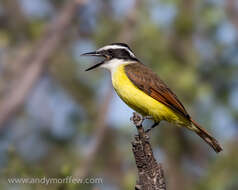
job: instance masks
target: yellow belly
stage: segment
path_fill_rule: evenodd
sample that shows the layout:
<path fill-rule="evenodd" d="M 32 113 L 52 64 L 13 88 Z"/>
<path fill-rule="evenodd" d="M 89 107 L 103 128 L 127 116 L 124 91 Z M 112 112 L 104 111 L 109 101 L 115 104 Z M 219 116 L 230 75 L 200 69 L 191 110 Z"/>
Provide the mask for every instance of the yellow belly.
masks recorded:
<path fill-rule="evenodd" d="M 127 76 L 124 70 L 125 65 L 121 65 L 116 68 L 116 69 L 112 74 L 112 83 L 114 87 L 114 88 L 121 99 L 129 106 L 136 111 L 145 116 L 151 116 L 153 117 L 155 121 L 159 121 L 164 120 L 180 125 L 185 125 L 185 126 L 189 125 L 189 121 L 185 118 L 179 114 L 175 112 L 168 107 L 149 96 L 135 86 L 130 80 Z"/>

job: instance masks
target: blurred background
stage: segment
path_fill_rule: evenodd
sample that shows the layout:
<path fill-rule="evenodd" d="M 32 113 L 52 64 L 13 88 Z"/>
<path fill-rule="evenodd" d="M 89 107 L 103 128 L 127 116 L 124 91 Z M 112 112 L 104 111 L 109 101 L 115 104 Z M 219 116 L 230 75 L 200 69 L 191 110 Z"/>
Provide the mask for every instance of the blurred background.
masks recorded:
<path fill-rule="evenodd" d="M 43 190 L 49 188 L 53 190 L 72 189 L 94 190 L 99 189 L 107 190 L 134 189 L 137 177 L 137 171 L 130 144 L 136 131 L 129 119 L 133 112 L 117 96 L 112 88 L 109 73 L 100 69 L 90 72 L 84 72 L 84 70 L 99 61 L 91 58 L 80 57 L 81 53 L 89 52 L 107 44 L 115 42 L 124 42 L 129 44 L 138 58 L 157 73 L 177 95 L 194 118 L 223 144 L 224 151 L 218 155 L 196 135 L 185 129 L 179 129 L 163 121 L 151 134 L 151 140 L 156 158 L 163 163 L 168 189 L 185 190 L 238 190 L 238 184 L 238 52 L 238 1 L 234 0 L 143 0 L 0 0 L 0 189 L 12 190 L 35 189 Z M 42 184 L 8 184 L 8 177 L 50 177 L 61 178 L 74 175 L 81 177 L 103 178 L 103 184 L 52 184 L 47 186 Z"/>

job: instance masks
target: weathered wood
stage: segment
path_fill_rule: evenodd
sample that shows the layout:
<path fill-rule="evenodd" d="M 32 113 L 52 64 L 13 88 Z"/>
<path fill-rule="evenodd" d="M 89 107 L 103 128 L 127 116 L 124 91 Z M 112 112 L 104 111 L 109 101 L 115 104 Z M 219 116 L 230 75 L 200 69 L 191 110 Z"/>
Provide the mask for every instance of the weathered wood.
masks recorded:
<path fill-rule="evenodd" d="M 145 132 L 143 128 L 142 123 L 144 119 L 138 114 L 137 113 L 133 113 L 133 117 L 131 119 L 136 127 L 139 134 L 135 136 L 135 140 L 132 143 L 132 150 L 134 154 L 135 159 L 138 170 L 138 173 L 139 179 L 136 186 L 135 187 L 136 190 L 166 190 L 165 178 L 163 173 L 162 164 L 158 163 L 154 157 L 150 142 L 149 141 L 149 137 Z"/>

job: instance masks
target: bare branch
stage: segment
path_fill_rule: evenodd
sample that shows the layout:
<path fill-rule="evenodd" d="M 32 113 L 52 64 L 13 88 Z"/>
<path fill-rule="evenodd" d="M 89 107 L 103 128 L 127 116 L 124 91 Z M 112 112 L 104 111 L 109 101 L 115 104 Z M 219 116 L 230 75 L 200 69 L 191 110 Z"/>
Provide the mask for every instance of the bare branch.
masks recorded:
<path fill-rule="evenodd" d="M 149 138 L 147 134 L 145 132 L 142 125 L 143 119 L 139 114 L 135 113 L 133 113 L 133 117 L 131 119 L 136 127 L 139 134 L 135 136 L 135 140 L 132 143 L 132 150 L 134 154 L 135 159 L 138 170 L 139 180 L 135 188 L 137 190 L 166 190 L 165 178 L 164 177 L 162 166 L 159 162 L 159 165 L 154 157 L 150 142 L 149 143 Z"/>

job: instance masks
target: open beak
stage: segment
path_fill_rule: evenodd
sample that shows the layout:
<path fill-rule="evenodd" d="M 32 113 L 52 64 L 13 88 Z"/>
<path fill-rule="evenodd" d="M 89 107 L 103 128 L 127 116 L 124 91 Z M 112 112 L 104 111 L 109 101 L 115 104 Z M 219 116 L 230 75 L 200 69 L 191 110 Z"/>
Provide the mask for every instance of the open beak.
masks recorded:
<path fill-rule="evenodd" d="M 93 52 L 92 52 L 81 54 L 81 56 L 94 56 L 101 57 L 105 57 L 105 56 L 95 51 Z M 95 65 L 94 65 L 91 67 L 85 70 L 86 71 L 88 71 L 94 69 L 98 67 L 104 63 L 104 59 L 103 61 Z"/>

